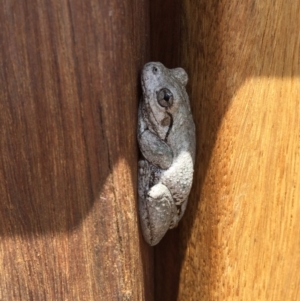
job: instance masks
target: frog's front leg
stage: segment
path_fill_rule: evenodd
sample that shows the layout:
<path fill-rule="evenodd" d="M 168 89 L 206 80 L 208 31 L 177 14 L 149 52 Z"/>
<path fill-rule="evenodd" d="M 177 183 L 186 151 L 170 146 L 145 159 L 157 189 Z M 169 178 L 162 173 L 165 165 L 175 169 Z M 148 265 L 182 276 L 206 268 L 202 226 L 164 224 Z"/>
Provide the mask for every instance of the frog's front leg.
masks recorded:
<path fill-rule="evenodd" d="M 141 103 L 139 108 L 138 129 L 138 135 L 137 137 L 141 152 L 146 160 L 157 167 L 161 169 L 168 169 L 171 165 L 173 161 L 173 152 L 170 146 L 163 140 L 159 137 L 157 133 L 152 132 L 149 128 L 147 122 L 146 122 L 142 113 L 142 106 Z"/>
<path fill-rule="evenodd" d="M 154 184 L 151 188 L 151 182 L 155 178 L 152 166 L 145 160 L 141 160 L 139 163 L 139 185 L 138 183 L 140 217 L 144 238 L 152 246 L 157 244 L 162 238 L 170 227 L 177 210 L 175 203 L 169 190 L 166 186 L 161 183 Z"/>

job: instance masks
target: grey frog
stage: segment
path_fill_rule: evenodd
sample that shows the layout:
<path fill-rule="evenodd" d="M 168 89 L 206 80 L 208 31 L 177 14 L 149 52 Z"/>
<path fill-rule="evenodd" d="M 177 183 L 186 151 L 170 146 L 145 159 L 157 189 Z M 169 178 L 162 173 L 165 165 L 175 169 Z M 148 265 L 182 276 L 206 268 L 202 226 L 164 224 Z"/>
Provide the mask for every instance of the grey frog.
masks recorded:
<path fill-rule="evenodd" d="M 152 246 L 157 244 L 168 230 L 177 226 L 185 211 L 193 177 L 195 154 L 195 127 L 191 113 L 189 99 L 185 89 L 188 79 L 187 73 L 181 68 L 169 69 L 159 62 L 150 62 L 145 65 L 142 71 L 141 79 L 143 94 L 139 107 L 138 120 L 138 140 L 143 159 L 139 161 L 138 187 L 140 220 L 145 240 Z"/>

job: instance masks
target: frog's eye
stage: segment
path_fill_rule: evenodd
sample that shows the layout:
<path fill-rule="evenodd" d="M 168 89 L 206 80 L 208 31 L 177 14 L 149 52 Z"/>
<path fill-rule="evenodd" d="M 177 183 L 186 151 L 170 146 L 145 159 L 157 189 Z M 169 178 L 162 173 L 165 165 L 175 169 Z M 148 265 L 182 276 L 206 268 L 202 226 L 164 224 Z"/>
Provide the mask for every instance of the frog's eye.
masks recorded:
<path fill-rule="evenodd" d="M 164 88 L 160 90 L 157 95 L 157 99 L 160 106 L 165 107 L 170 107 L 173 103 L 173 95 L 169 89 L 165 88 Z"/>
<path fill-rule="evenodd" d="M 152 69 L 153 73 L 156 74 L 158 70 L 157 67 L 154 66 Z"/>

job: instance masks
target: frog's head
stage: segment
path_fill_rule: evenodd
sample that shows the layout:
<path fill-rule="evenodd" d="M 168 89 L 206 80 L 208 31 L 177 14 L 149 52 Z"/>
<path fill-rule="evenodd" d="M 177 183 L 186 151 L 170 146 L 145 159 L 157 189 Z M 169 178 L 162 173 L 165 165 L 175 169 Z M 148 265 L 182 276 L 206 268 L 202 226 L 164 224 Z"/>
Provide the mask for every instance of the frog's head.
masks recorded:
<path fill-rule="evenodd" d="M 188 79 L 187 73 L 181 68 L 169 69 L 159 62 L 150 62 L 145 65 L 142 71 L 141 79 L 143 91 L 143 98 L 149 114 L 150 115 L 151 123 L 155 123 L 160 126 L 167 126 L 169 122 L 167 120 L 181 109 L 185 110 L 189 106 L 185 89 Z"/>

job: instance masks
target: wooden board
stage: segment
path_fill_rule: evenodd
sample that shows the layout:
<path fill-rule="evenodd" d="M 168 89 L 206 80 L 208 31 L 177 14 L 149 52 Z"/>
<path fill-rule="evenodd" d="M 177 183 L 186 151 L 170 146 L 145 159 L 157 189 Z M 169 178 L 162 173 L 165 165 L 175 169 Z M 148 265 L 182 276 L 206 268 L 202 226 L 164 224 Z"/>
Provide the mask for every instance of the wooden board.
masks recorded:
<path fill-rule="evenodd" d="M 300 234 L 298 218 L 300 213 L 299 139 L 300 45 L 300 1 L 205 1 L 150 1 L 151 31 L 148 27 L 149 14 L 147 1 L 59 1 L 29 0 L 20 2 L 4 1 L 0 4 L 0 85 L 0 158 L 0 300 L 285 300 L 299 300 Z M 137 105 L 139 95 L 138 72 L 148 58 L 161 61 L 169 67 L 183 66 L 190 75 L 188 87 L 197 128 L 197 160 L 194 183 L 186 214 L 179 227 L 169 232 L 160 244 L 153 249 L 145 245 L 138 228 L 136 193 L 137 146 L 135 137 Z"/>
<path fill-rule="evenodd" d="M 180 229 L 180 270 L 177 300 L 299 300 L 300 296 L 300 142 L 300 17 L 300 1 L 274 1 L 195 1 L 185 0 L 183 5 L 182 46 L 182 66 L 186 68 L 190 76 L 189 91 L 197 128 L 197 160 L 194 185 L 187 210 Z"/>
<path fill-rule="evenodd" d="M 153 287 L 151 249 L 147 247 L 139 234 L 136 203 L 137 159 L 136 127 L 139 90 L 138 74 L 149 55 L 149 14 L 147 1 L 78 1 L 49 1 L 43 0 L 9 1 L 3 0 L 0 5 L 0 128 L 1 132 L 0 159 L 0 300 L 152 300 Z"/>

